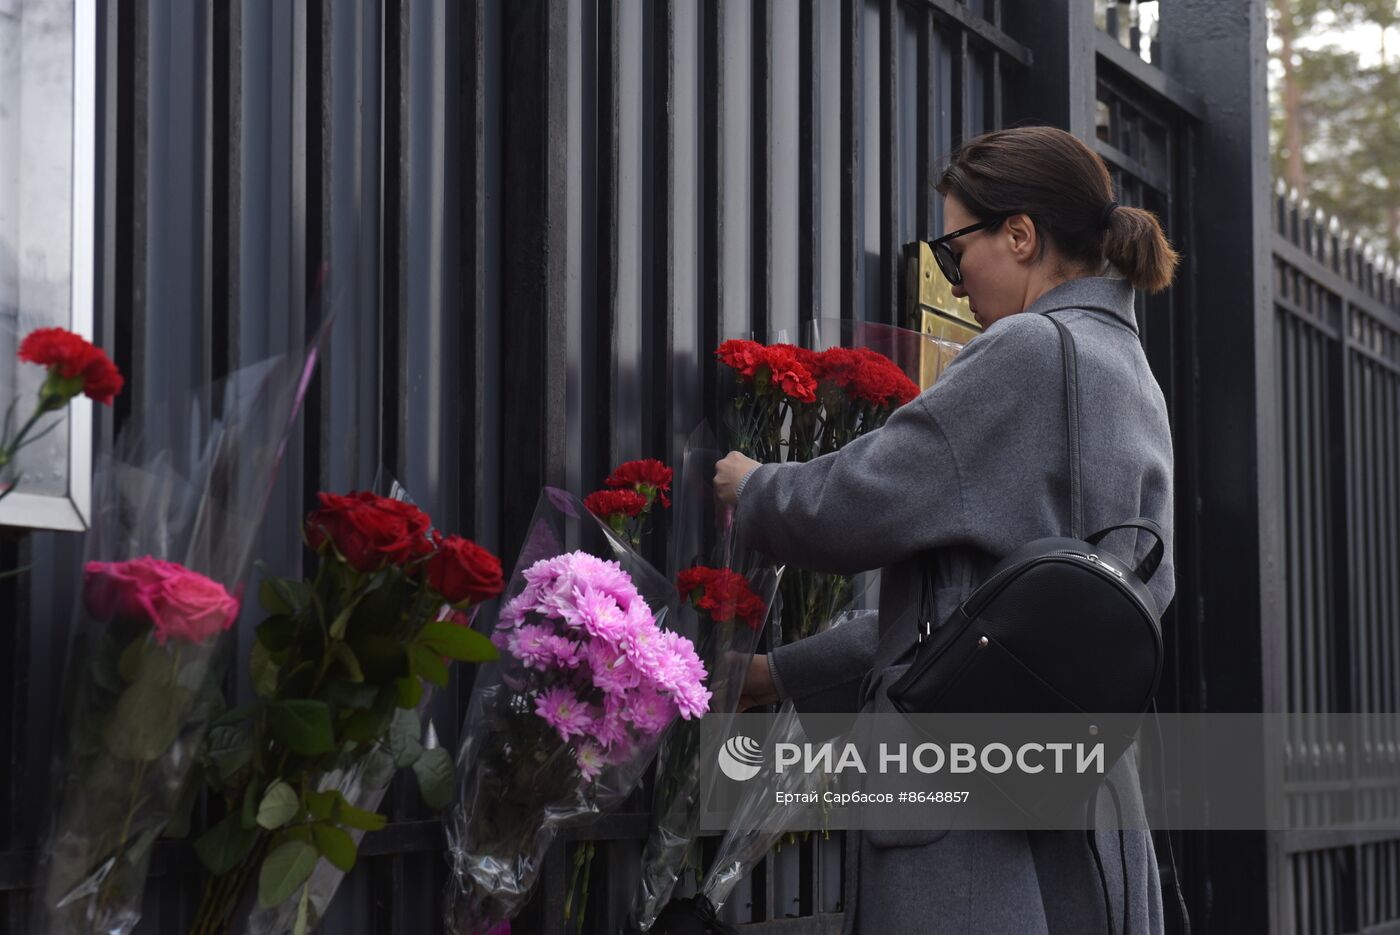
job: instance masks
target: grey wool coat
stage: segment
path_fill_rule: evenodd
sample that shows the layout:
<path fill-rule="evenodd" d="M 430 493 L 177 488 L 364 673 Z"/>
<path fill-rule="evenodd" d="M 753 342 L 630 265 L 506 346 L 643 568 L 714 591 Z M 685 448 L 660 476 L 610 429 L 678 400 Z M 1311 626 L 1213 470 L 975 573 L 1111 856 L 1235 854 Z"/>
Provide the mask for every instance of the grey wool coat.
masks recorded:
<path fill-rule="evenodd" d="M 921 552 L 933 554 L 936 620 L 945 620 L 999 559 L 1027 540 L 1069 533 L 1068 452 L 1061 344 L 1049 314 L 1067 325 L 1077 344 L 1085 534 L 1140 515 L 1154 519 L 1168 534 L 1166 554 L 1148 588 L 1164 610 L 1175 592 L 1172 553 L 1172 446 L 1165 403 L 1138 338 L 1130 284 L 1118 277 L 1090 277 L 1064 282 L 1018 314 L 998 320 L 965 346 L 935 385 L 893 414 L 884 427 L 812 462 L 762 465 L 744 478 L 736 514 L 742 536 L 774 559 L 819 571 L 846 573 L 881 568 L 879 615 L 868 624 L 842 627 L 775 649 L 770 661 L 783 698 L 792 698 L 800 711 L 892 711 L 885 689 L 907 669 L 915 643 Z M 1103 890 L 1084 832 L 953 830 L 848 833 L 844 902 L 847 934 L 908 935 L 1083 935 L 1107 931 Z M 1164 931 L 1162 897 L 1150 832 L 1127 830 L 1121 852 L 1109 794 L 1099 794 L 1097 836 L 1117 934 L 1155 935 Z M 1126 813 L 1142 815 L 1135 746 L 1108 772 Z M 1109 534 L 1103 545 L 1134 565 L 1152 545 L 1151 536 L 1130 529 Z M 1124 857 L 1127 863 L 1129 926 L 1124 929 Z"/>

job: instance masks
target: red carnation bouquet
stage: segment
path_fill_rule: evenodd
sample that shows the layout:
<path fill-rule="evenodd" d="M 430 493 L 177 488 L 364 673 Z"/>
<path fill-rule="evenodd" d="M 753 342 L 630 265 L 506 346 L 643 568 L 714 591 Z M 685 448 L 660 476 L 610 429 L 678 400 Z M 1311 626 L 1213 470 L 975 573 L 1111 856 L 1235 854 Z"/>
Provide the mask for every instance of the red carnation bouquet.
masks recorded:
<path fill-rule="evenodd" d="M 223 707 L 221 687 L 227 632 L 237 620 L 243 597 L 243 580 L 291 427 L 301 403 L 323 333 L 306 352 L 256 363 L 186 397 L 131 415 L 110 454 L 98 460 L 93 479 L 93 513 L 63 695 L 66 746 L 54 767 L 54 815 L 39 867 L 33 930 L 127 934 L 137 925 L 152 847 L 160 836 L 185 824 L 198 786 L 189 779 L 211 717 Z M 79 391 L 108 403 L 121 381 L 102 353 L 66 333 L 49 330 L 30 335 L 22 353 L 49 368 L 39 409 L 53 412 Z"/>
<path fill-rule="evenodd" d="M 662 507 L 669 508 L 671 504 L 669 497 L 674 470 L 655 458 L 624 462 L 605 479 L 605 489 L 590 494 L 584 500 L 585 507 L 634 548 L 639 548 L 653 507 L 658 500 Z"/>
<path fill-rule="evenodd" d="M 872 323 L 820 320 L 805 325 L 802 346 L 783 343 L 765 345 L 745 339 L 722 342 L 715 354 L 733 380 L 732 402 L 726 409 L 727 446 L 762 462 L 805 461 L 830 453 L 884 424 L 895 409 L 911 401 L 921 391 L 916 380 L 928 376 L 928 361 L 950 359 L 945 342 L 911 331 Z M 782 641 L 787 642 L 816 633 L 850 604 L 855 596 L 853 583 L 848 577 L 789 568 L 782 585 Z"/>
<path fill-rule="evenodd" d="M 9 402 L 0 429 L 0 501 L 17 489 L 22 473 L 18 459 L 22 449 L 38 441 L 62 424 L 61 413 L 76 396 L 83 395 L 101 404 L 110 405 L 123 386 L 123 376 L 104 351 L 79 335 L 61 328 L 53 327 L 33 330 L 21 342 L 18 349 L 18 360 L 45 368 L 45 377 L 38 390 L 35 407 L 22 424 L 14 425 L 18 395 Z M 40 425 L 51 415 L 47 425 Z"/>
<path fill-rule="evenodd" d="M 710 479 L 721 452 L 707 425 L 693 432 L 685 450 L 671 554 L 685 566 L 671 572 L 681 599 L 677 627 L 691 639 L 711 676 L 710 718 L 730 718 L 735 713 L 746 672 L 776 598 L 781 570 L 768 564 L 737 540 L 730 511 L 715 499 Z M 702 803 L 708 790 L 702 787 L 700 763 L 718 754 L 717 749 L 705 749 L 699 722 L 685 721 L 675 723 L 662 741 L 654 786 L 650 831 L 644 851 L 639 886 L 632 902 L 631 921 L 639 930 L 648 931 L 673 894 L 686 866 L 698 858 L 697 847 Z"/>
<path fill-rule="evenodd" d="M 320 558 L 312 579 L 265 577 L 260 596 L 265 615 L 247 662 L 255 701 L 214 718 L 201 758 L 208 788 L 225 803 L 225 816 L 195 842 L 195 851 L 210 874 L 191 931 L 217 933 L 239 928 L 258 933 L 310 932 L 323 916 L 345 874 L 355 865 L 360 836 L 383 827 L 387 818 L 374 812 L 398 769 L 412 770 L 426 805 L 445 808 L 454 793 L 453 759 L 420 717 L 430 690 L 448 686 L 450 661 L 479 662 L 497 658 L 495 646 L 468 626 L 477 606 L 500 594 L 504 583 L 498 557 L 468 539 L 435 531 L 429 518 L 393 484 L 387 497 L 367 491 L 318 494 L 319 507 L 305 518 L 304 541 Z"/>

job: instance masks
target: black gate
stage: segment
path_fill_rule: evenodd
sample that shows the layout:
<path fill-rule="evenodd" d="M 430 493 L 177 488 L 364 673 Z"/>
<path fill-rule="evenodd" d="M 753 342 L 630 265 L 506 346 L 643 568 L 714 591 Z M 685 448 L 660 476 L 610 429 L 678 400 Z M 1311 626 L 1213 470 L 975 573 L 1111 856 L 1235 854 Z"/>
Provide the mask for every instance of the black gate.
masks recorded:
<path fill-rule="evenodd" d="M 617 460 L 653 455 L 673 461 L 716 390 L 711 350 L 723 334 L 797 329 L 812 317 L 850 317 L 906 324 L 905 247 L 941 231 L 936 161 L 963 137 L 1015 122 L 1056 123 L 1091 141 L 1112 166 L 1122 202 L 1155 209 L 1187 259 L 1178 286 L 1138 307 L 1147 354 L 1168 398 L 1177 443 L 1177 596 L 1165 622 L 1172 654 L 1162 696 L 1164 710 L 1261 710 L 1278 675 L 1281 522 L 1260 455 L 1283 450 L 1271 400 L 1281 363 L 1258 349 L 1270 323 L 1267 152 L 1261 147 L 1263 3 L 985 0 L 109 0 L 100 3 L 97 321 L 132 387 L 97 431 L 100 451 L 132 408 L 302 343 L 330 308 L 305 299 L 325 258 L 339 321 L 258 551 L 279 572 L 298 570 L 296 519 L 317 490 L 366 485 L 383 463 L 445 527 L 462 530 L 511 559 L 542 483 L 591 490 Z M 1262 833 L 1178 837 L 1197 932 L 1353 930 L 1395 919 L 1395 841 L 1294 842 L 1284 855 Z M 40 828 L 78 537 L 48 533 L 1 545 L 3 558 L 39 565 L 24 583 L 0 582 L 9 681 L 0 752 L 8 764 L 0 822 L 0 911 L 11 932 L 27 932 L 24 907 Z M 362 863 L 338 895 L 326 932 L 433 931 L 445 872 L 441 828 L 409 788 L 390 791 L 393 825 L 365 841 Z M 838 932 L 841 842 L 813 837 L 781 847 L 736 893 L 726 911 L 751 932 Z M 614 933 L 633 893 L 649 789 L 622 810 L 557 846 L 517 932 L 560 932 L 567 872 L 581 834 L 599 842 L 586 929 Z M 1330 378 L 1360 400 L 1389 385 L 1390 403 L 1355 402 L 1330 424 L 1394 420 L 1394 283 L 1366 293 L 1332 289 L 1388 336 L 1384 352 L 1350 336 Z M 142 931 L 181 932 L 199 888 L 187 844 L 157 849 Z M 1386 526 L 1351 520 L 1347 552 L 1327 552 L 1330 570 L 1395 567 L 1394 516 Z M 1364 446 L 1327 476 L 1361 470 L 1359 485 L 1395 508 L 1395 460 Z M 1347 611 L 1376 606 L 1363 637 L 1396 647 L 1394 603 L 1354 589 Z M 470 685 L 457 685 L 433 709 L 444 744 L 453 745 Z M 1331 892 L 1336 928 L 1312 925 L 1322 892 Z M 1360 518 L 1371 500 L 1331 500 Z M 1355 319 L 1337 311 L 1335 342 Z"/>

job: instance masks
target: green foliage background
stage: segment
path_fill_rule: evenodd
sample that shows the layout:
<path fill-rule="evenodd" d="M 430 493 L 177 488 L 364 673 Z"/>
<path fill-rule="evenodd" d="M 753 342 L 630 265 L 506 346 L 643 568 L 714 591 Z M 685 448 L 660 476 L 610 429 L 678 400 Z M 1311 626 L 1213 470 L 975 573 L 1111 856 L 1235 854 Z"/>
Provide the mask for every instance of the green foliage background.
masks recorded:
<path fill-rule="evenodd" d="M 1312 205 L 1337 218 L 1343 228 L 1394 257 L 1400 255 L 1400 0 L 1270 0 L 1270 78 L 1273 175 L 1297 189 Z M 1293 81 L 1296 94 L 1290 104 L 1288 83 Z M 1291 134 L 1301 146 L 1289 146 Z M 1296 133 L 1290 134 L 1290 123 L 1296 121 Z M 1284 59 L 1291 41 L 1293 55 Z"/>

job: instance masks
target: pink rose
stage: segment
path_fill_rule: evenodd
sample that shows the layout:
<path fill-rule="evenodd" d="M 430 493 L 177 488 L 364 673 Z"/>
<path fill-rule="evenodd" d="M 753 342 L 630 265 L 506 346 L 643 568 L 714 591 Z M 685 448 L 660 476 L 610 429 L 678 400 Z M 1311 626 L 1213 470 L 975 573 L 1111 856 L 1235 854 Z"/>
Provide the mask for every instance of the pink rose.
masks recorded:
<path fill-rule="evenodd" d="M 153 626 L 158 644 L 163 644 L 172 637 L 185 642 L 199 643 L 233 625 L 239 611 L 239 602 L 219 583 L 174 563 L 147 556 L 122 562 L 88 562 L 84 574 L 84 599 L 90 614 L 101 620 L 123 617 L 148 621 Z"/>

